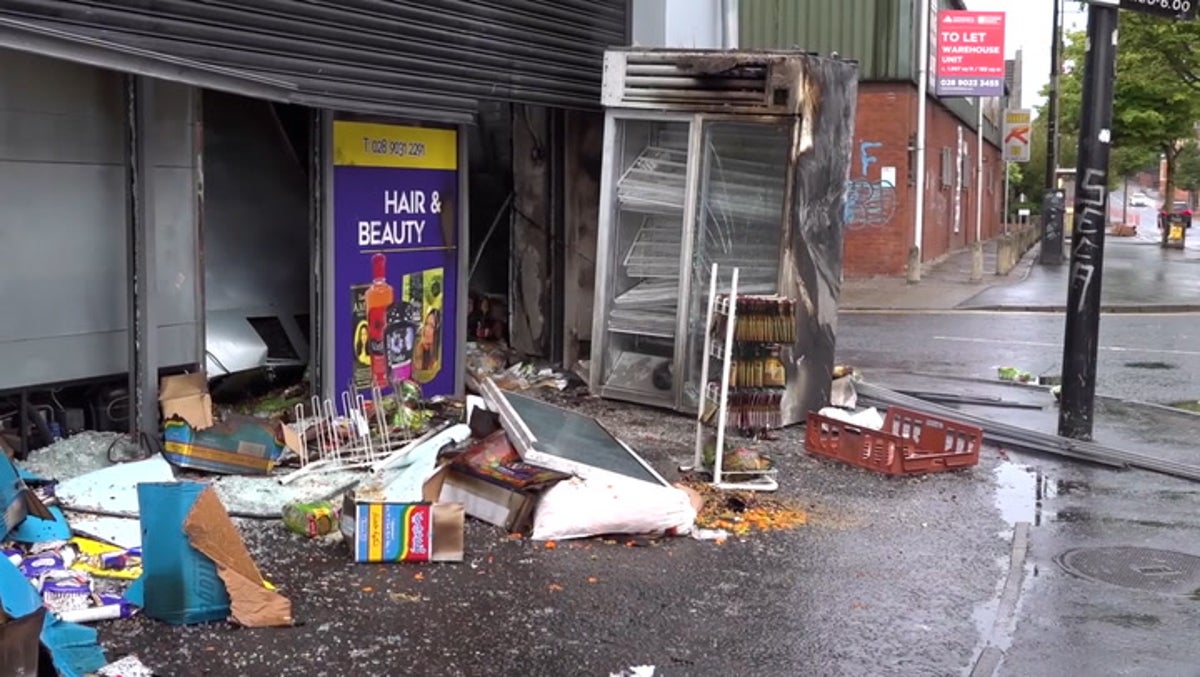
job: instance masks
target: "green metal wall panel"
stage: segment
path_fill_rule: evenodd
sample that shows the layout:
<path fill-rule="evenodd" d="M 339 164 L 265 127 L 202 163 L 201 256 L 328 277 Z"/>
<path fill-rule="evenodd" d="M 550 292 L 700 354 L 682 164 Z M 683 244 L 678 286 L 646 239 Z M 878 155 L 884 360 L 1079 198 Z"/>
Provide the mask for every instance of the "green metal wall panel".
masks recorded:
<path fill-rule="evenodd" d="M 825 55 L 836 52 L 843 57 L 860 61 L 862 81 L 911 79 L 912 61 L 915 51 L 912 0 L 739 0 L 739 46 L 748 49 L 797 48 Z"/>

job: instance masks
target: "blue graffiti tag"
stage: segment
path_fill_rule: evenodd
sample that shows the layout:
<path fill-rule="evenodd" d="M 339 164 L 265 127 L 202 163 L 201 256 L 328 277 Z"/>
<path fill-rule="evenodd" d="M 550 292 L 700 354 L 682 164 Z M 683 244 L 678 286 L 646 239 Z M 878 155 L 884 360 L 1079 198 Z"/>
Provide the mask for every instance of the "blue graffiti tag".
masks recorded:
<path fill-rule="evenodd" d="M 844 223 L 846 228 L 850 230 L 879 227 L 888 224 L 896 211 L 895 187 L 888 181 L 869 181 L 869 167 L 879 161 L 870 151 L 885 145 L 881 142 L 863 141 L 859 145 L 860 178 L 847 182 L 844 199 Z"/>
<path fill-rule="evenodd" d="M 869 166 L 879 161 L 874 155 L 870 153 L 870 150 L 884 146 L 883 142 L 875 142 L 865 141 L 860 144 L 860 163 L 861 169 L 860 173 L 863 179 L 868 177 Z"/>

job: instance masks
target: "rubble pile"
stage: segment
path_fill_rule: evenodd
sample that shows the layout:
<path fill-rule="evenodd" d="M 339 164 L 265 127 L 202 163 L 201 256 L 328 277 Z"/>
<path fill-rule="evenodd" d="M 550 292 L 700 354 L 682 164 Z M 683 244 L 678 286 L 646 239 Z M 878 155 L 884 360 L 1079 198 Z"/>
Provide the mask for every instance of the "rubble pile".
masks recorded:
<path fill-rule="evenodd" d="M 173 626 L 227 621 L 244 627 L 288 627 L 296 624 L 291 602 L 263 577 L 232 518 L 272 520 L 298 538 L 343 541 L 347 558 L 358 563 L 462 562 L 466 556 L 465 520 L 474 519 L 551 546 L 558 540 L 599 536 L 668 536 L 692 533 L 700 505 L 695 493 L 668 483 L 631 449 L 591 418 L 518 393 L 530 387 L 561 387 L 558 374 L 518 365 L 478 375 L 479 396 L 426 402 L 416 384 L 400 384 L 390 393 L 344 394 L 339 402 L 316 399 L 299 389 L 260 398 L 247 406 L 214 408 L 203 374 L 165 378 L 161 388 L 162 438 L 148 447 L 120 434 L 81 433 L 34 452 L 23 462 L 0 456 L 0 493 L 5 521 L 0 524 L 0 656 L 19 656 L 35 667 L 41 648 L 63 676 L 153 674 L 136 656 L 107 657 L 90 625 L 139 614 Z"/>

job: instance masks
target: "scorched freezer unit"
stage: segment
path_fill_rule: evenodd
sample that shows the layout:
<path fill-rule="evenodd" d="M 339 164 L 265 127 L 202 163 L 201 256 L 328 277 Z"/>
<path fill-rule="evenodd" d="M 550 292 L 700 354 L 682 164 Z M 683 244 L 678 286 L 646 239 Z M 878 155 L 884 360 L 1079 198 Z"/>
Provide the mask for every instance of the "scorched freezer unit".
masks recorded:
<path fill-rule="evenodd" d="M 828 400 L 834 353 L 834 334 L 841 269 L 844 192 L 850 161 L 858 67 L 853 63 L 799 52 L 743 52 L 622 49 L 605 53 L 603 99 L 606 109 L 605 148 L 598 241 L 590 386 L 600 396 L 692 412 L 697 411 L 711 264 L 719 263 L 718 293 L 728 292 L 728 271 L 739 268 L 741 294 L 777 294 L 797 300 L 797 341 L 783 351 L 788 384 L 783 406 L 783 423 L 795 423 Z"/>

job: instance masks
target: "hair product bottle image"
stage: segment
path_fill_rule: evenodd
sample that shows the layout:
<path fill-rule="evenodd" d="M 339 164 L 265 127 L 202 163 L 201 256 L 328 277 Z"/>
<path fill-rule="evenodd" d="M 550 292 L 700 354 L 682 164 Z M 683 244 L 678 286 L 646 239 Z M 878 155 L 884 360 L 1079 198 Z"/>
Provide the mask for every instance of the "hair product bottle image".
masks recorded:
<path fill-rule="evenodd" d="M 389 385 L 387 356 L 385 342 L 385 333 L 387 325 L 387 314 L 394 301 L 394 289 L 386 280 L 386 256 L 377 252 L 371 259 L 373 280 L 364 295 L 368 328 L 368 353 L 370 357 L 373 384 L 383 388 Z"/>

